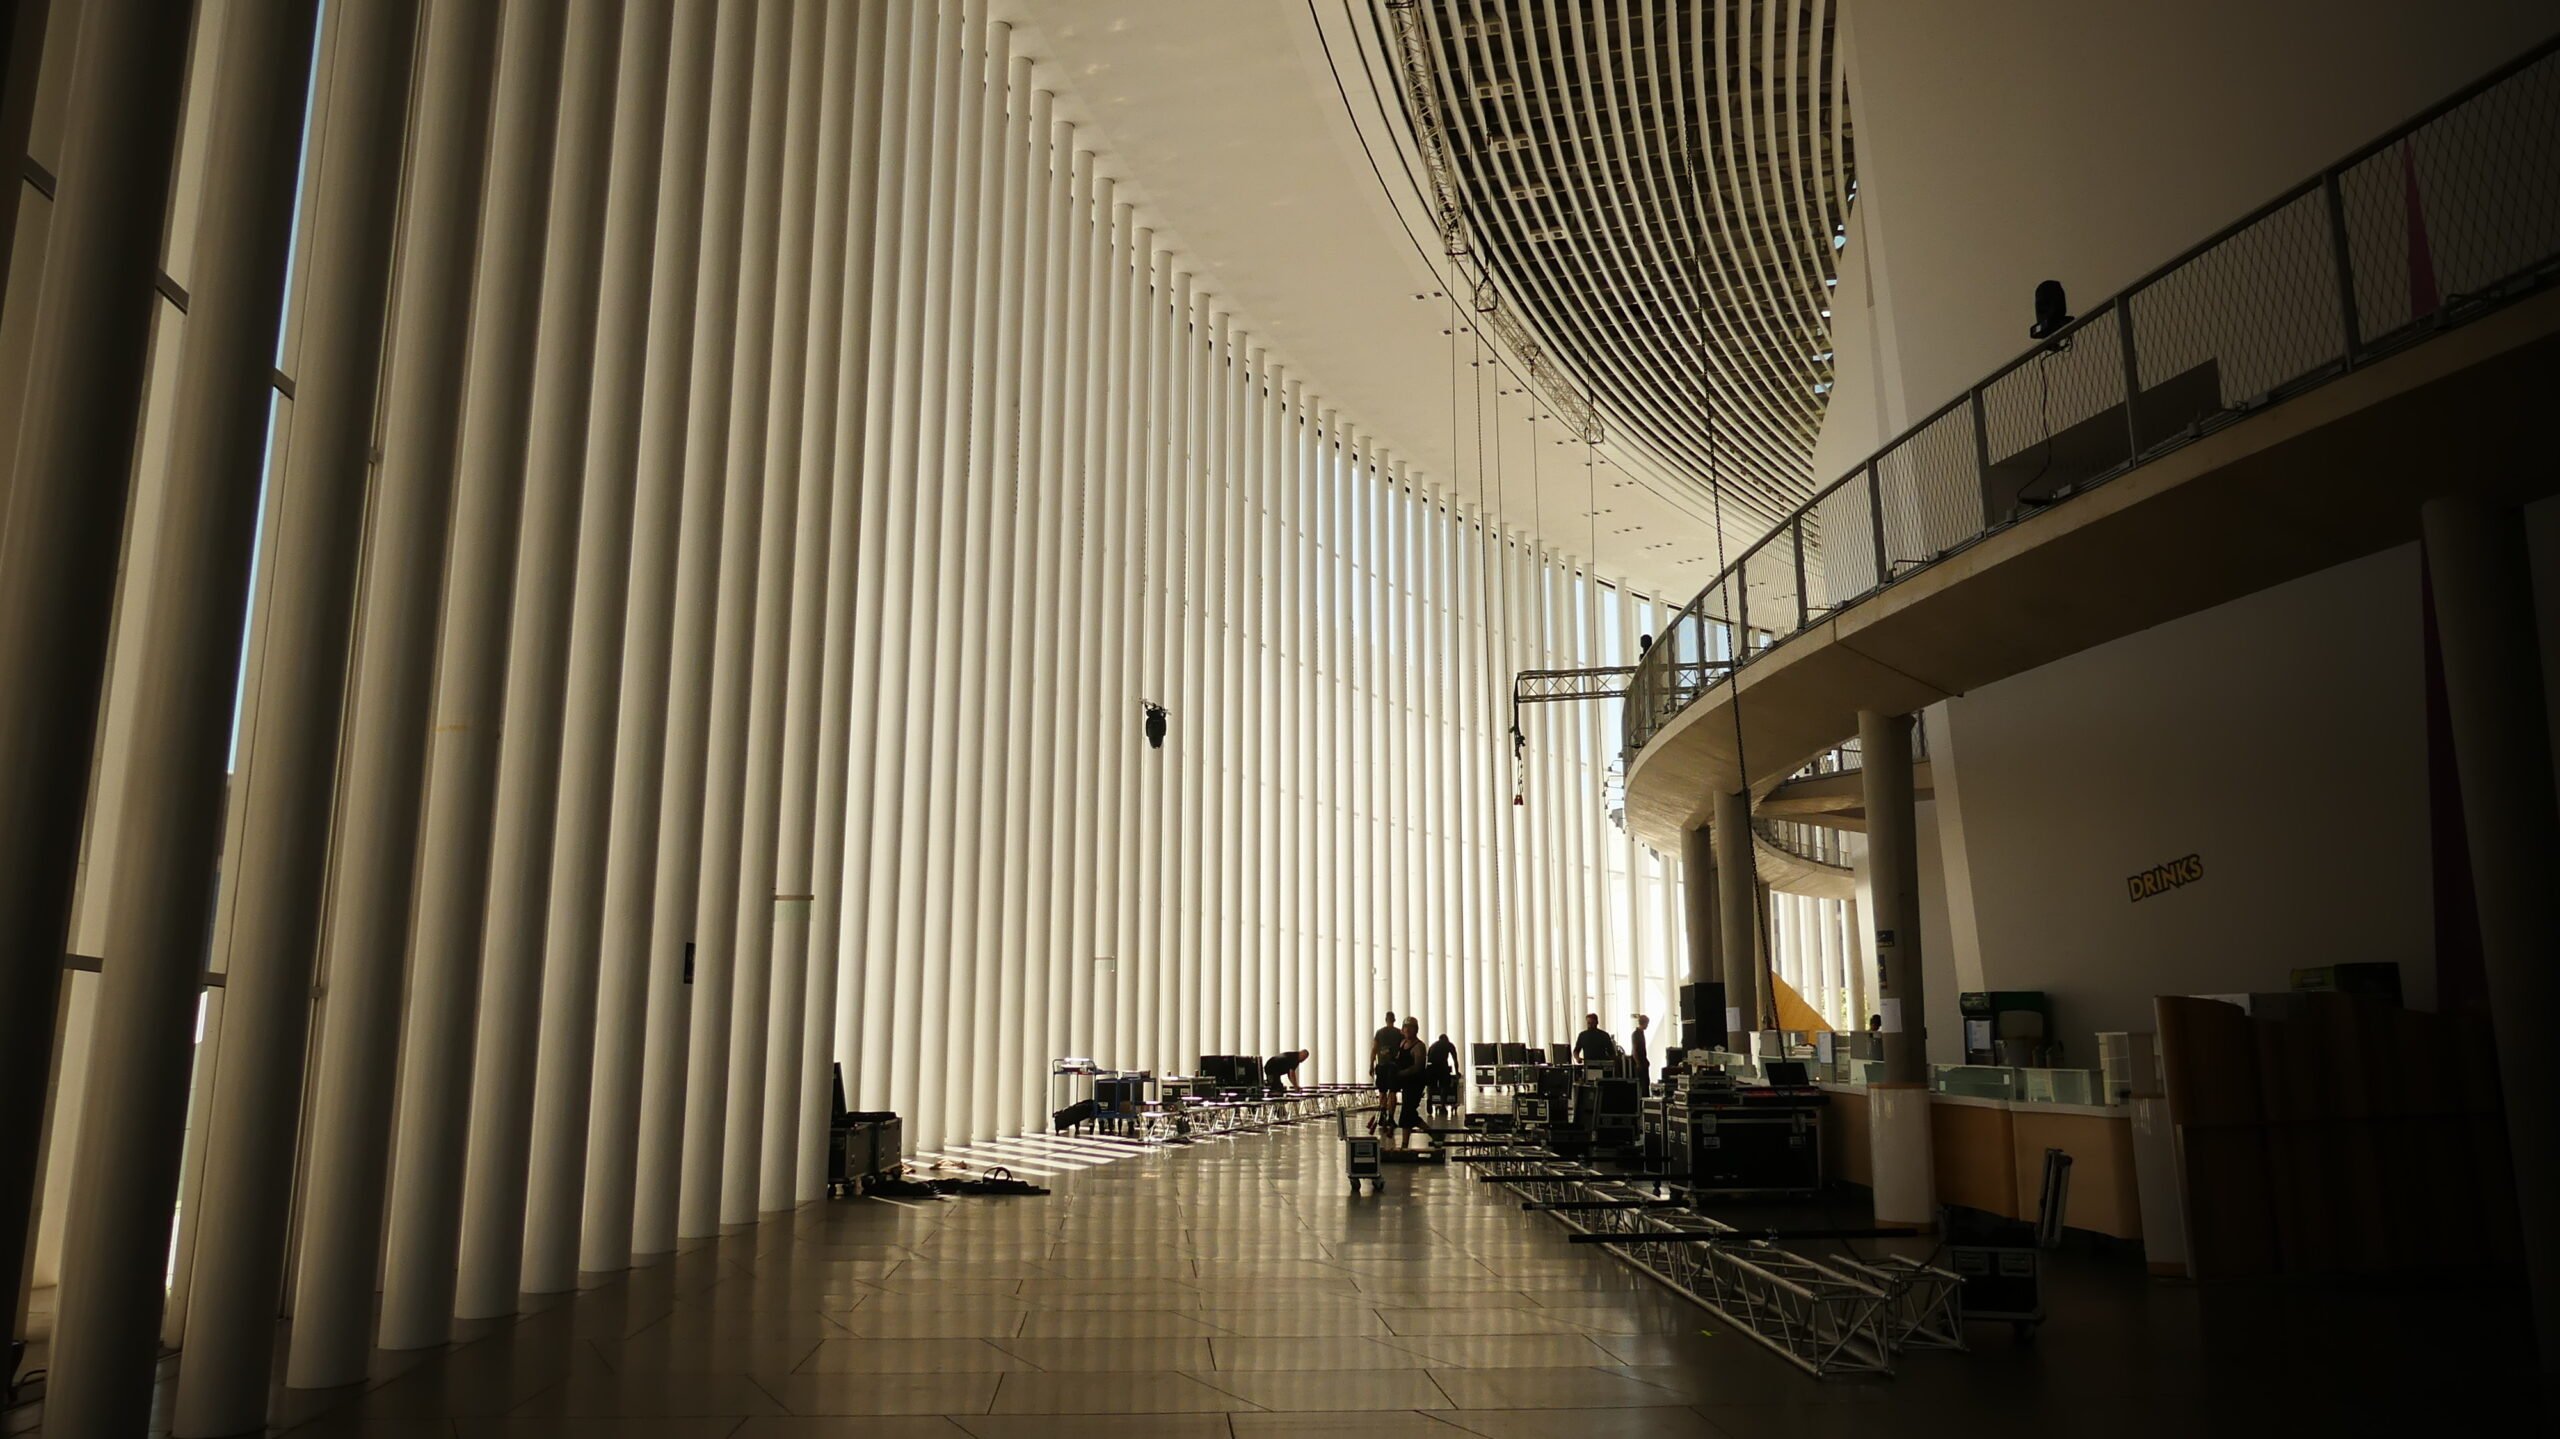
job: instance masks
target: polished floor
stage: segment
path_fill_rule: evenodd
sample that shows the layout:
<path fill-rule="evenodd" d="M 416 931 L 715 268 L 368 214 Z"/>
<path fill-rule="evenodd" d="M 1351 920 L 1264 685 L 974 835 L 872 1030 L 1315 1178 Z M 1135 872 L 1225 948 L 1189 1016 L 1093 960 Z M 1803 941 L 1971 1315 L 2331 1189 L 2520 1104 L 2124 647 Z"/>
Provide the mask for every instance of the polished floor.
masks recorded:
<path fill-rule="evenodd" d="M 2318 1424 L 2327 1432 L 2364 1433 L 2395 1409 L 2436 1421 L 2515 1399 L 2523 1340 L 2492 1300 L 2453 1301 L 2439 1285 L 2415 1292 L 2287 1287 L 2206 1290 L 2150 1283 L 2130 1256 L 2064 1255 L 2052 1285 L 2053 1320 L 2027 1344 L 2003 1326 L 1975 1326 L 1973 1352 L 1906 1355 L 1893 1379 L 1817 1382 L 1496 1194 L 1463 1167 L 1398 1169 L 1386 1196 L 1350 1196 L 1330 1123 L 1149 1153 L 1053 1176 L 1051 1198 L 826 1202 L 612 1281 L 449 1351 L 382 1358 L 380 1378 L 360 1390 L 289 1398 L 298 1439 L 612 1435 L 643 1439 L 1238 1439 L 1283 1434 L 1348 1439 L 1693 1439 L 1697 1436 L 2221 1433 Z"/>

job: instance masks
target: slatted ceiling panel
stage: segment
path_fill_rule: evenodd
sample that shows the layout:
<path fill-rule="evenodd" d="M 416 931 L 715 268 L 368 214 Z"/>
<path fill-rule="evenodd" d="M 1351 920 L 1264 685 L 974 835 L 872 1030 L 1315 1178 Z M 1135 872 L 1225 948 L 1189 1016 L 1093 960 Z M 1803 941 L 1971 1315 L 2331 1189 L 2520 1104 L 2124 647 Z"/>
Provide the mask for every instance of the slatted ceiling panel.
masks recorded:
<path fill-rule="evenodd" d="M 1827 310 L 1838 263 L 1833 238 L 1851 196 L 1851 137 L 1832 0 L 1421 0 L 1443 135 L 1465 210 L 1467 238 L 1503 297 L 1591 390 L 1633 460 L 1704 499 L 1711 436 L 1734 538 L 1746 540 L 1776 523 L 1812 492 L 1809 460 L 1832 371 Z M 1375 2 L 1383 43 L 1395 44 L 1383 0 Z"/>

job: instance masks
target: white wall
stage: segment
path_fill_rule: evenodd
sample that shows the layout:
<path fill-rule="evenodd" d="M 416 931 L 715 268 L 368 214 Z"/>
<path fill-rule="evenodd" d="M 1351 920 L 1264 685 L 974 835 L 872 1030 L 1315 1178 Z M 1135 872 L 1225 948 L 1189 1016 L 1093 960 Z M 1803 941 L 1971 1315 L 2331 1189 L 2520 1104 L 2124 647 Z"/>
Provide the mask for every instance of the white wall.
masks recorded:
<path fill-rule="evenodd" d="M 2137 634 L 1972 693 L 1943 707 L 1951 753 L 1932 752 L 1941 854 L 1960 848 L 1967 860 L 1941 880 L 1972 906 L 1983 987 L 2051 991 L 2070 1064 L 2093 1065 L 2095 1031 L 2148 1028 L 2154 994 L 2284 990 L 2293 968 L 2363 960 L 2399 963 L 2406 997 L 2421 1008 L 2433 1003 L 2433 934 L 2417 550 L 2408 545 Z M 2203 857 L 2203 880 L 2135 903 L 2128 898 L 2127 877 L 2191 853 Z"/>
<path fill-rule="evenodd" d="M 2542 0 L 2120 0 L 1936 0 L 1848 0 L 1845 16 L 1866 268 L 1877 292 L 1885 429 L 1897 431 L 2024 350 L 2034 284 L 2058 277 L 2083 310 L 2559 27 L 2560 10 Z M 1846 374 L 1832 396 L 1853 426 L 1876 399 L 1853 396 Z"/>

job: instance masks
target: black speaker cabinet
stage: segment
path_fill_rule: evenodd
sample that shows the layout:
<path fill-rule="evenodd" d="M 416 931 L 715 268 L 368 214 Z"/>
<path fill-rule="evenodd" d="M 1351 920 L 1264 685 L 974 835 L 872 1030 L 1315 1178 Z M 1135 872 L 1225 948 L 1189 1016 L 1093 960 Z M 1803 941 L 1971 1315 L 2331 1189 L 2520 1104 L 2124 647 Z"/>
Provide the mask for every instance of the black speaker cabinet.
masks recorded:
<path fill-rule="evenodd" d="M 1679 989 L 1683 1047 L 1699 1049 L 1727 1047 L 1725 987 L 1720 983 L 1684 983 Z"/>

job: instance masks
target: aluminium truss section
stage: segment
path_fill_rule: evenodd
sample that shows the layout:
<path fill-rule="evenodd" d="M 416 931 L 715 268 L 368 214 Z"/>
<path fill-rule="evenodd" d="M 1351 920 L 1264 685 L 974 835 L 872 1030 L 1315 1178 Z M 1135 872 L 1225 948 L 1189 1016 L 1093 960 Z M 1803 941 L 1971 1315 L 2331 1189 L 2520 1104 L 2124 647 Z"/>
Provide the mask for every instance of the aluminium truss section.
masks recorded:
<path fill-rule="evenodd" d="M 1895 1352 L 1918 1348 L 1964 1350 L 1961 1303 L 1962 1277 L 1951 1270 L 1895 1255 L 1871 1263 L 1847 1258 L 1837 1261 L 1840 1268 L 1863 1277 L 1887 1294 L 1884 1321 L 1887 1341 Z"/>
<path fill-rule="evenodd" d="M 1759 1240 L 1694 1211 L 1662 1205 L 1645 1177 L 1609 1175 L 1532 1152 L 1473 1157 L 1488 1180 L 1502 1184 L 1577 1233 L 1600 1237 L 1629 1264 L 1707 1309 L 1817 1379 L 1852 1373 L 1891 1373 L 1895 1295 L 1871 1279 Z"/>
<path fill-rule="evenodd" d="M 1514 676 L 1513 705 L 1619 698 L 1624 697 L 1637 670 L 1636 666 L 1599 666 L 1579 668 L 1522 670 Z"/>

